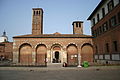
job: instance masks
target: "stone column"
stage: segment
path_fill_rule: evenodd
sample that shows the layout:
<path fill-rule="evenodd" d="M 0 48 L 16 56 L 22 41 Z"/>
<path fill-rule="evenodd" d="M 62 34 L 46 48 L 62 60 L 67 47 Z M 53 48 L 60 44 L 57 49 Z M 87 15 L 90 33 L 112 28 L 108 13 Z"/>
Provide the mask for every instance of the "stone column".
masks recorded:
<path fill-rule="evenodd" d="M 14 41 L 13 46 L 13 63 L 14 63 L 18 64 L 19 60 L 19 47 L 18 49 L 16 45 Z"/>
<path fill-rule="evenodd" d="M 47 50 L 47 63 L 50 63 L 51 61 L 51 57 L 50 50 Z"/>
<path fill-rule="evenodd" d="M 13 63 L 18 63 L 19 61 L 19 52 L 18 51 L 14 51 L 13 54 Z"/>
<path fill-rule="evenodd" d="M 81 48 L 79 46 L 78 51 L 78 66 L 76 67 L 82 67 L 81 64 L 81 53 L 80 55 L 81 51 Z"/>
<path fill-rule="evenodd" d="M 52 52 L 53 53 L 52 49 L 50 52 L 51 64 L 52 62 L 53 56 Z"/>
<path fill-rule="evenodd" d="M 34 48 L 32 51 L 32 64 L 35 65 L 36 61 L 36 53 Z"/>

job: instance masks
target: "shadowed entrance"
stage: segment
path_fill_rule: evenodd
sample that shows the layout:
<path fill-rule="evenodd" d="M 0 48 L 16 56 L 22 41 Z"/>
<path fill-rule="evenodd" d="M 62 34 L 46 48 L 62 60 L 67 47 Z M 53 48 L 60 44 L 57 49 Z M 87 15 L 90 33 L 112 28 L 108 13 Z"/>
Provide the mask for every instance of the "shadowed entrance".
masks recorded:
<path fill-rule="evenodd" d="M 57 50 L 55 53 L 55 61 L 56 63 L 60 63 L 59 56 L 59 52 Z"/>

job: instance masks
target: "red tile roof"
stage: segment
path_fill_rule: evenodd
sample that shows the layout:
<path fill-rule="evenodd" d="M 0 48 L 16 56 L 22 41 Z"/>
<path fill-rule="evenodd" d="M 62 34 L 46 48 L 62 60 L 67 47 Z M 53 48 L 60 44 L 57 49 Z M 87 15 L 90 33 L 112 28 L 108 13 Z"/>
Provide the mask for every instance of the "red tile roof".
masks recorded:
<path fill-rule="evenodd" d="M 27 35 L 15 36 L 12 38 L 91 38 L 94 37 L 90 35 L 86 35 L 82 34 L 84 35 L 80 34 L 47 34 L 35 35 L 29 34 Z"/>

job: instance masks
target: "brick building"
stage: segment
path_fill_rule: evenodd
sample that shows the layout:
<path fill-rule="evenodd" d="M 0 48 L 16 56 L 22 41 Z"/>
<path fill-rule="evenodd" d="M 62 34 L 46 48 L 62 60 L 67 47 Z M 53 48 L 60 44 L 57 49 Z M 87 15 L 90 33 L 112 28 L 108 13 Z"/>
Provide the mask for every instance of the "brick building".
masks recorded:
<path fill-rule="evenodd" d="M 14 42 L 13 43 L 13 62 L 20 65 L 28 65 L 43 66 L 47 66 L 47 63 L 51 63 L 52 64 L 57 63 L 61 63 L 65 62 L 69 65 L 67 66 L 77 66 L 83 62 L 83 61 L 87 61 L 91 63 L 93 62 L 93 57 L 92 36 L 88 35 L 84 35 L 83 32 L 83 22 L 81 21 L 75 21 L 72 23 L 73 27 L 73 34 L 62 34 L 58 32 L 57 32 L 53 34 L 43 34 L 43 9 L 39 8 L 33 8 L 32 11 L 32 34 L 25 35 L 19 36 L 17 36 L 13 37 Z"/>
<path fill-rule="evenodd" d="M 2 36 L 0 38 L 0 60 L 3 58 L 8 60 L 12 60 L 13 48 L 13 42 L 9 42 L 8 39 L 7 35 L 6 37 L 6 32 L 4 31 Z"/>
<path fill-rule="evenodd" d="M 88 20 L 92 21 L 91 22 L 92 35 L 94 36 L 93 40 L 94 48 L 94 55 L 95 53 L 94 57 L 95 61 L 99 63 L 110 64 L 120 64 L 120 34 L 119 36 L 120 32 L 120 0 L 101 0 L 101 1 L 89 17 Z"/>

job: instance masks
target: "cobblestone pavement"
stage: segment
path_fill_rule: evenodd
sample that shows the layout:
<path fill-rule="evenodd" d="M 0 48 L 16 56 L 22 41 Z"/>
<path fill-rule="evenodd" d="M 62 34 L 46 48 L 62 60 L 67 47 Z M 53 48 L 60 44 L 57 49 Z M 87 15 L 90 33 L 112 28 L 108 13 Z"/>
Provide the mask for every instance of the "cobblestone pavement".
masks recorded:
<path fill-rule="evenodd" d="M 120 66 L 116 66 L 108 67 L 110 66 L 106 67 L 108 66 L 104 67 L 106 66 L 102 67 L 96 67 L 82 68 L 78 68 L 74 67 L 70 68 L 49 68 L 45 67 L 47 68 L 31 67 L 0 67 L 0 80 L 120 80 Z"/>

